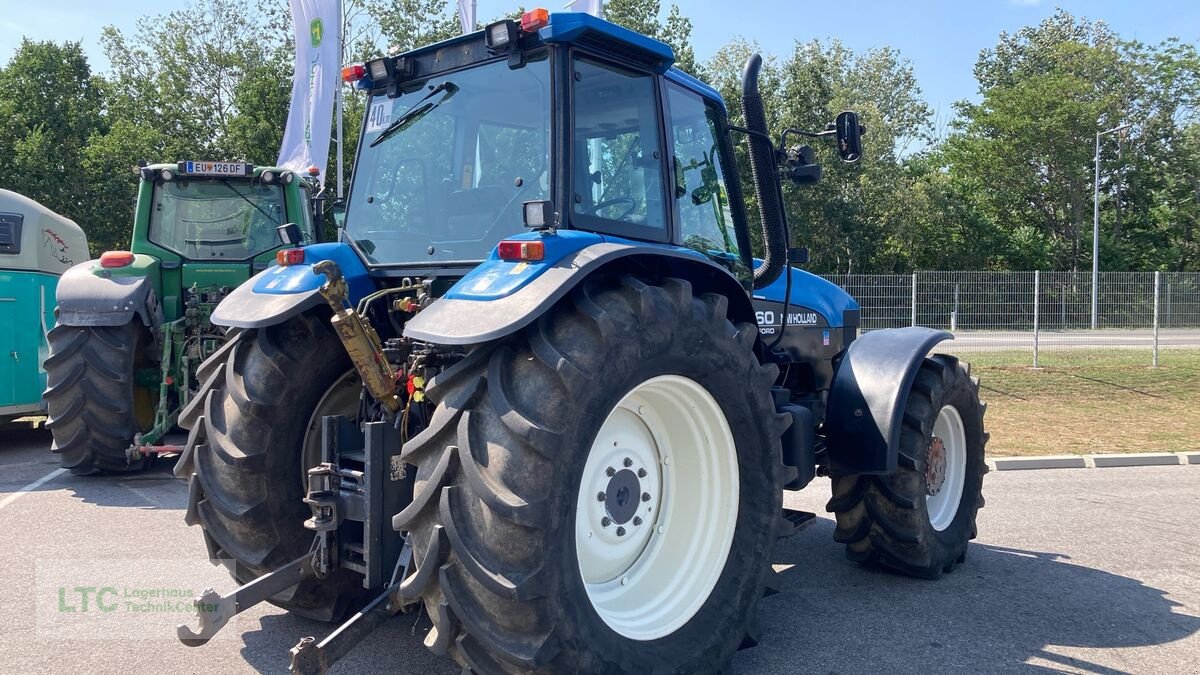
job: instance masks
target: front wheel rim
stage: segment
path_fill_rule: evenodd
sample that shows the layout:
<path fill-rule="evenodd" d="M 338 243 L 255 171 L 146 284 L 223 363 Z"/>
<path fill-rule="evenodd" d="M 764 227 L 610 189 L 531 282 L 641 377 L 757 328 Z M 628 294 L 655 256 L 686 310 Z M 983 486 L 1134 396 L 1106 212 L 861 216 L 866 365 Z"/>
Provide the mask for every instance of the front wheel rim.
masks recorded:
<path fill-rule="evenodd" d="M 650 378 L 628 392 L 608 415 L 595 438 L 584 467 L 577 501 L 575 530 L 578 565 L 589 602 L 608 627 L 627 638 L 644 641 L 661 638 L 678 630 L 700 610 L 714 589 L 727 560 L 736 527 L 739 498 L 739 476 L 736 445 L 726 416 L 713 396 L 699 383 L 676 374 Z"/>
<path fill-rule="evenodd" d="M 935 531 L 944 531 L 953 523 L 962 499 L 966 469 L 966 434 L 961 416 L 955 406 L 947 405 L 940 410 L 933 429 L 927 461 L 926 482 L 926 501 L 930 522 Z"/>

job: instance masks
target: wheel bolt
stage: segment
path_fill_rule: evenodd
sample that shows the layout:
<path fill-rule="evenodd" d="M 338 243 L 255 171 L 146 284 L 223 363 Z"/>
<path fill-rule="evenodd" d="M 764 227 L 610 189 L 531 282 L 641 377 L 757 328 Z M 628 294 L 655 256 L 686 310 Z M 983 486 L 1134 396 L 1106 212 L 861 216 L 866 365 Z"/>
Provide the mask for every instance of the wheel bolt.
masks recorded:
<path fill-rule="evenodd" d="M 647 476 L 647 471 L 643 468 L 639 468 L 637 472 L 637 474 L 639 478 L 643 478 Z"/>
<path fill-rule="evenodd" d="M 597 495 L 597 500 L 602 502 L 606 500 L 606 493 L 604 492 L 599 492 Z"/>
<path fill-rule="evenodd" d="M 606 470 L 606 476 L 611 477 L 615 475 L 616 471 L 613 467 L 608 467 Z"/>
<path fill-rule="evenodd" d="M 632 521 L 635 526 L 640 526 L 643 522 L 641 518 L 636 516 L 635 516 Z"/>
<path fill-rule="evenodd" d="M 621 527 L 618 527 L 616 531 L 617 536 L 624 536 L 626 532 L 625 528 Z"/>
<path fill-rule="evenodd" d="M 624 467 L 628 467 L 627 468 L 632 466 L 633 462 L 631 458 L 624 458 L 623 463 Z"/>
<path fill-rule="evenodd" d="M 611 523 L 611 522 L 610 518 L 606 517 L 602 517 L 601 522 L 602 527 L 608 527 Z"/>
<path fill-rule="evenodd" d="M 644 492 L 641 497 L 642 501 L 646 502 L 650 501 L 651 497 L 649 493 L 648 492 Z"/>

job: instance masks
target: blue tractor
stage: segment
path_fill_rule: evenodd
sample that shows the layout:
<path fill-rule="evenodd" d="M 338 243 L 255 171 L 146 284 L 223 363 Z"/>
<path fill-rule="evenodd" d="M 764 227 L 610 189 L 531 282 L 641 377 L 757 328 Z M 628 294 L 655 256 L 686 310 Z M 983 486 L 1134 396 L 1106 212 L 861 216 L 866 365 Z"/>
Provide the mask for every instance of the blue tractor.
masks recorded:
<path fill-rule="evenodd" d="M 918 327 L 858 334 L 858 304 L 840 288 L 792 267 L 805 253 L 790 249 L 780 178 L 808 184 L 820 177 L 810 147 L 783 149 L 789 136 L 830 137 L 844 161 L 857 160 L 862 129 L 851 111 L 816 133 L 789 129 L 777 145 L 769 134 L 757 83 L 761 58 L 748 61 L 742 83 L 746 128 L 732 126 L 717 91 L 673 67 L 670 47 L 589 15 L 536 11 L 442 43 L 345 69 L 369 97 L 339 241 L 282 250 L 277 263 L 225 297 L 211 318 L 231 339 L 198 369 L 203 388 L 180 417 L 192 433 L 175 472 L 190 481 L 187 522 L 202 527 L 211 558 L 227 564 L 242 588 L 223 596 L 209 590 L 197 602 L 201 627 L 179 626 L 185 644 L 202 644 L 235 614 L 264 599 L 309 618 L 350 620 L 320 642 L 306 637 L 292 652 L 293 671 L 320 673 L 377 624 L 397 612 L 423 610 L 429 621 L 425 645 L 478 673 L 708 672 L 722 670 L 739 648 L 754 644 L 755 605 L 771 585 L 773 544 L 814 517 L 782 508 L 783 490 L 800 490 L 819 474 L 831 477 L 837 538 L 851 559 L 933 579 L 963 562 L 981 501 L 985 437 L 977 380 L 953 357 L 928 353 L 950 334 Z M 753 234 L 733 149 L 746 141 L 761 222 Z M 282 226 L 281 239 L 298 243 L 296 227 Z M 763 258 L 750 256 L 758 234 Z"/>

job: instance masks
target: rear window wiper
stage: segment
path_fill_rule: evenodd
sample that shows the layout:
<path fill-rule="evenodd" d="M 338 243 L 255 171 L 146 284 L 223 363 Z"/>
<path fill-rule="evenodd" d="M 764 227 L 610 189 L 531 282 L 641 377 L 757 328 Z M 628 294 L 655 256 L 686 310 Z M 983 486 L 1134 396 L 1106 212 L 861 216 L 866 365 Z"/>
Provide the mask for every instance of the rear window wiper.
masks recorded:
<path fill-rule="evenodd" d="M 434 87 L 411 108 L 389 124 L 368 146 L 372 148 L 414 123 L 447 100 L 459 91 L 459 87 L 451 82 L 445 81 Z M 441 99 L 436 102 L 425 102 L 436 94 L 445 92 Z"/>

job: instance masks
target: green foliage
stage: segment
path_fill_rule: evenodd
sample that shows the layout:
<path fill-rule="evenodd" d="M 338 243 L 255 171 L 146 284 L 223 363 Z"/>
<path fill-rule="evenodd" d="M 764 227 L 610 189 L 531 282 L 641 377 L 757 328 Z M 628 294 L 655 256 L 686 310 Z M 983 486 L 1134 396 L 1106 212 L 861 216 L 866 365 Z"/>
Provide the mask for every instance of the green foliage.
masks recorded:
<path fill-rule="evenodd" d="M 1200 57 L 1195 44 L 1172 39 L 1154 46 L 1124 39 L 1103 23 L 1083 20 L 1061 10 L 1039 24 L 1001 35 L 976 61 L 979 98 L 961 103 L 945 137 L 939 138 L 910 63 L 890 47 L 857 52 L 836 40 L 796 42 L 788 54 L 767 55 L 760 83 L 773 133 L 789 128 L 819 132 L 843 109 L 857 109 L 867 129 L 864 158 L 856 165 L 843 165 L 825 140 L 810 139 L 825 176 L 817 186 L 784 186 L 793 245 L 809 246 L 816 271 L 895 272 L 936 268 L 1078 268 L 1090 266 L 1093 164 L 1095 132 L 1132 122 L 1129 134 L 1104 136 L 1100 147 L 1102 269 L 1200 270 Z M 291 20 L 285 0 L 199 0 L 184 10 L 143 18 L 129 34 L 108 26 L 100 39 L 112 69 L 101 76 L 92 72 L 80 44 L 23 41 L 0 75 L 0 186 L 17 190 L 80 222 L 97 252 L 127 243 L 137 160 L 170 161 L 191 157 L 274 163 L 280 146 L 290 95 L 293 61 Z M 459 34 L 455 4 L 447 0 L 343 0 L 347 61 L 365 60 L 393 50 L 410 50 Z M 607 0 L 605 18 L 673 46 L 679 67 L 706 80 L 723 94 L 733 123 L 741 124 L 740 74 L 756 44 L 736 37 L 701 64 L 691 46 L 692 22 L 677 5 L 655 0 Z M 348 185 L 364 107 L 364 96 L 345 87 L 343 186 Z M 760 239 L 744 138 L 734 137 L 754 242 Z M 336 152 L 324 171 L 334 192 Z"/>
<path fill-rule="evenodd" d="M 1196 269 L 1196 186 L 1200 184 L 1197 149 L 1188 139 L 1194 137 L 1196 103 L 1200 92 L 1200 65 L 1195 46 L 1171 40 L 1155 47 L 1122 40 L 1102 23 L 1078 19 L 1061 9 L 1039 25 L 1001 36 L 996 48 L 982 51 L 975 69 L 982 99 L 979 103 L 962 102 L 944 151 L 948 173 L 977 197 L 983 215 L 1009 236 L 997 250 L 995 265 L 1035 264 L 1060 269 L 1090 267 L 1093 211 L 1094 147 L 1096 133 L 1132 122 L 1130 135 L 1103 135 L 1100 150 L 1101 190 L 1101 265 L 1103 269 Z"/>
<path fill-rule="evenodd" d="M 634 31 L 661 41 L 672 47 L 676 56 L 675 66 L 686 72 L 693 74 L 697 74 L 697 64 L 691 42 L 692 23 L 690 19 L 683 15 L 678 5 L 672 4 L 665 20 L 661 19 L 662 7 L 660 0 L 608 0 L 604 5 L 604 19 Z"/>

